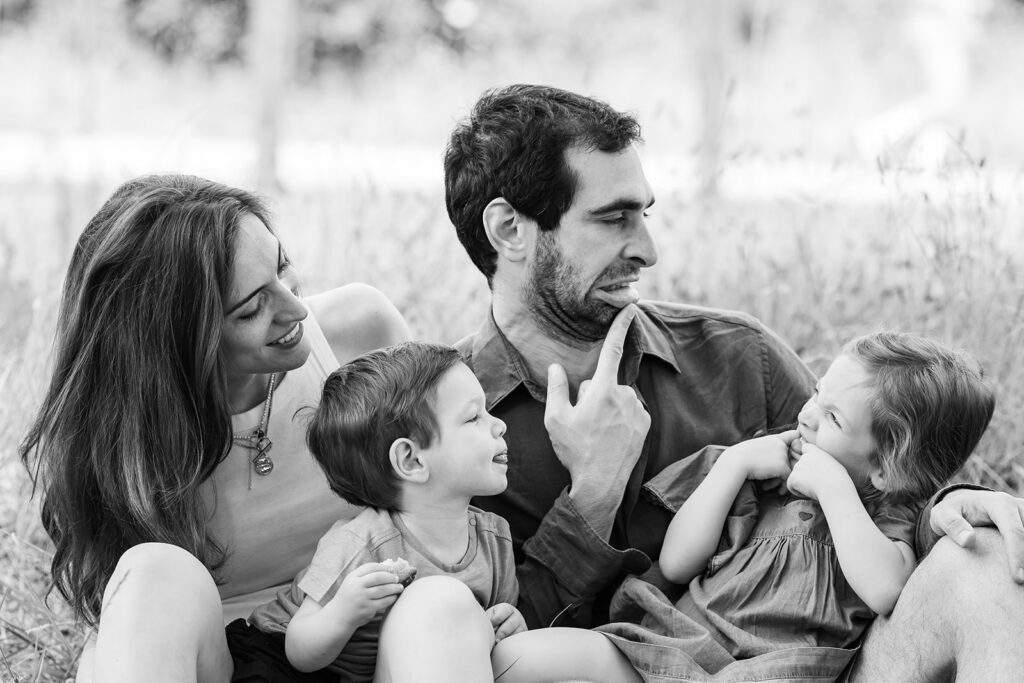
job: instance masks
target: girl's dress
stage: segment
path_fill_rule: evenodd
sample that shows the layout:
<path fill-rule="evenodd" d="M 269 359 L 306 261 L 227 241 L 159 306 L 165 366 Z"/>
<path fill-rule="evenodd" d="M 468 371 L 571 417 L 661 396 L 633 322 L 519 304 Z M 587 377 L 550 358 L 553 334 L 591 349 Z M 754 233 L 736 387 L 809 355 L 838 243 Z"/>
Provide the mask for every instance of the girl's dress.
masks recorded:
<path fill-rule="evenodd" d="M 705 573 L 692 580 L 687 590 L 674 600 L 668 596 L 683 590 L 663 580 L 628 577 L 616 593 L 611 603 L 611 623 L 600 628 L 629 659 L 646 681 L 744 681 L 761 680 L 818 681 L 837 678 L 855 654 L 859 637 L 876 616 L 851 589 L 843 576 L 823 512 L 816 501 L 755 490 L 751 482 L 745 483 L 729 513 L 717 553 L 709 561 Z M 868 512 L 884 535 L 914 547 L 916 521 L 922 505 L 882 505 Z M 710 446 L 695 457 L 714 459 L 724 449 Z M 688 463 L 704 472 L 710 465 Z"/>

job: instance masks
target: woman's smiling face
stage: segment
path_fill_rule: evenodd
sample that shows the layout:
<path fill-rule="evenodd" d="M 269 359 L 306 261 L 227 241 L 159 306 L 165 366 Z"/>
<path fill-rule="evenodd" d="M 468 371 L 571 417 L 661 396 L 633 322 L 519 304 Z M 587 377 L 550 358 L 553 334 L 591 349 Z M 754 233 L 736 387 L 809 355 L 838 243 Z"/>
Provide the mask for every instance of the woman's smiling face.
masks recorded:
<path fill-rule="evenodd" d="M 304 337 L 302 322 L 309 312 L 298 295 L 298 280 L 278 240 L 259 219 L 252 215 L 246 215 L 241 222 L 234 241 L 233 274 L 225 299 L 225 315 L 222 327 L 221 349 L 229 376 L 279 372 L 295 369 L 304 364 L 310 352 L 310 341 Z"/>

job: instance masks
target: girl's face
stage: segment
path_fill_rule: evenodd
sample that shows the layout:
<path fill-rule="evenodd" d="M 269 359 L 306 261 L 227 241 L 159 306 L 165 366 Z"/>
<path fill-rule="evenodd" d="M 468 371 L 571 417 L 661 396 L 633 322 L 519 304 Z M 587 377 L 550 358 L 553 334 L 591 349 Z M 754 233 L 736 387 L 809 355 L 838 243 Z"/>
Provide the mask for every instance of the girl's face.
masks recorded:
<path fill-rule="evenodd" d="M 246 215 L 241 221 L 235 240 L 233 260 L 233 276 L 224 301 L 225 316 L 222 327 L 222 350 L 229 377 L 293 370 L 304 364 L 310 352 L 310 341 L 304 337 L 302 321 L 309 313 L 298 295 L 298 282 L 295 272 L 289 263 L 277 238 L 254 215 Z"/>
<path fill-rule="evenodd" d="M 815 445 L 828 453 L 846 468 L 857 487 L 867 485 L 871 474 L 878 470 L 876 442 L 872 434 L 872 417 L 870 405 L 875 393 L 872 387 L 873 377 L 856 358 L 842 354 L 832 364 L 818 383 L 813 394 L 798 415 L 798 430 L 803 441 Z"/>

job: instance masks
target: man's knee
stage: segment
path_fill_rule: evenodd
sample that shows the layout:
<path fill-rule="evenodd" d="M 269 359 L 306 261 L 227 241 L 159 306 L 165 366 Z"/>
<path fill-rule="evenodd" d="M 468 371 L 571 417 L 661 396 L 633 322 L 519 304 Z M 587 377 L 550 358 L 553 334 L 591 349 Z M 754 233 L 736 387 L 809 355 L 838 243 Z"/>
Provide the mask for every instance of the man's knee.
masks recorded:
<path fill-rule="evenodd" d="M 938 603 L 949 605 L 957 598 L 963 598 L 961 608 L 970 609 L 976 597 L 1009 590 L 1017 594 L 1020 588 L 1011 577 L 1004 541 L 997 530 L 988 528 L 976 529 L 972 544 L 966 548 L 962 548 L 948 538 L 941 538 L 912 575 L 908 587 L 919 593 L 932 596 L 943 595 L 954 599 L 934 601 Z"/>

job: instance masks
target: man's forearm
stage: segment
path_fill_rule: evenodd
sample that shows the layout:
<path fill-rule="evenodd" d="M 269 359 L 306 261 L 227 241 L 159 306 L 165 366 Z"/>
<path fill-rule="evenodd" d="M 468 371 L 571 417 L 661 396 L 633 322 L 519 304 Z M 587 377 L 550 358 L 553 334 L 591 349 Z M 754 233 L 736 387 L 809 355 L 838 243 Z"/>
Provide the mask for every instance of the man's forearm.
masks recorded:
<path fill-rule="evenodd" d="M 569 490 L 568 495 L 575 509 L 598 537 L 607 542 L 609 538 L 624 494 L 625 482 L 615 482 L 607 483 L 585 481 L 578 483 L 573 483 Z"/>
<path fill-rule="evenodd" d="M 568 492 L 563 492 L 546 516 L 534 535 L 523 544 L 522 557 L 516 571 L 520 586 L 519 608 L 531 628 L 548 626 L 565 611 L 568 619 L 559 618 L 559 624 L 567 623 L 583 627 L 591 627 L 588 607 L 594 596 L 619 580 L 626 573 L 642 573 L 650 567 L 650 559 L 640 551 L 635 549 L 617 550 L 607 543 L 607 533 L 603 537 L 577 507 Z M 611 508 L 613 520 L 617 503 Z"/>

